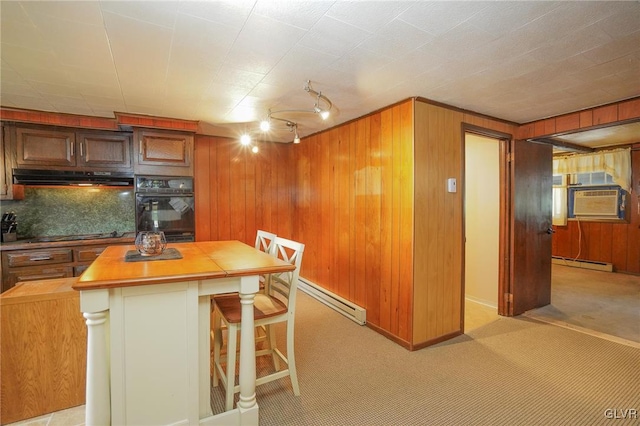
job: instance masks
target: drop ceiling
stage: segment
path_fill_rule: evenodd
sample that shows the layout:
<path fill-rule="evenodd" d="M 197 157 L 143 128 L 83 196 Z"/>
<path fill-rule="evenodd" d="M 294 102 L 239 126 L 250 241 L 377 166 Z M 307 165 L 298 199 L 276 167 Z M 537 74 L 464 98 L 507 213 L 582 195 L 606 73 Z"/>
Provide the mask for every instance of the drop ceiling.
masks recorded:
<path fill-rule="evenodd" d="M 1 1 L 1 65 L 0 103 L 4 106 L 113 118 L 115 111 L 200 121 L 200 132 L 231 136 L 255 129 L 270 109 L 311 109 L 315 99 L 302 89 L 306 81 L 333 101 L 332 115 L 325 123 L 315 114 L 302 114 L 297 119 L 302 137 L 410 97 L 418 96 L 502 119 L 522 123 L 640 96 L 640 1 L 611 2 L 527 1 L 508 2 L 404 1 L 324 1 L 233 0 L 200 2 L 192 1 Z M 280 133 L 272 139 L 286 141 L 292 136 Z"/>

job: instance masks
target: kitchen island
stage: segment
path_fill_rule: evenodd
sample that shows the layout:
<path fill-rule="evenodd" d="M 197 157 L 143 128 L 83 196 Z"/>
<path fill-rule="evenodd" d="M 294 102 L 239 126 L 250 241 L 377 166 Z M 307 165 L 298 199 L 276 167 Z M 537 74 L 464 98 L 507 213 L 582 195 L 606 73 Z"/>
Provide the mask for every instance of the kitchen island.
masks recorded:
<path fill-rule="evenodd" d="M 167 249 L 176 249 L 182 258 L 166 260 L 125 261 L 126 254 L 135 250 L 135 245 L 110 246 L 95 260 L 73 287 L 80 292 L 80 306 L 86 320 L 88 336 L 87 357 L 86 425 L 165 424 L 258 424 L 258 407 L 255 394 L 255 357 L 253 299 L 259 287 L 258 278 L 260 274 L 293 270 L 294 266 L 237 241 L 212 241 L 169 244 Z M 242 302 L 240 369 L 240 399 L 235 410 L 213 415 L 210 403 L 210 295 L 238 291 Z"/>

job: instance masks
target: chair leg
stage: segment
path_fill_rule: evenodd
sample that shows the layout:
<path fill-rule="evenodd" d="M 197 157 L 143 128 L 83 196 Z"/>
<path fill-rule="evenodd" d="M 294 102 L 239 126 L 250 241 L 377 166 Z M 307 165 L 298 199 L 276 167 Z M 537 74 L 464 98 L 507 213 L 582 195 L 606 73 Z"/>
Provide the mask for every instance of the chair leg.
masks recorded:
<path fill-rule="evenodd" d="M 268 350 L 270 351 L 275 371 L 280 371 L 280 362 L 279 358 L 275 352 L 276 344 L 276 338 L 275 327 L 272 325 L 266 325 L 266 330 Z"/>
<path fill-rule="evenodd" d="M 236 359 L 237 337 L 237 326 L 234 324 L 228 324 L 227 349 L 226 382 L 226 411 L 233 409 L 234 398 L 235 378 Z"/>
<path fill-rule="evenodd" d="M 300 391 L 299 386 L 297 378 L 297 372 L 295 364 L 294 343 L 294 331 L 293 322 L 289 321 L 287 324 L 287 362 L 289 371 L 289 375 L 291 380 L 293 391 L 295 396 L 300 396 Z"/>
<path fill-rule="evenodd" d="M 221 320 L 220 316 L 214 313 L 213 316 L 214 340 L 213 344 L 214 352 L 213 379 L 213 387 L 217 387 L 219 382 L 217 366 L 220 364 L 220 357 L 222 342 L 222 335 Z"/>

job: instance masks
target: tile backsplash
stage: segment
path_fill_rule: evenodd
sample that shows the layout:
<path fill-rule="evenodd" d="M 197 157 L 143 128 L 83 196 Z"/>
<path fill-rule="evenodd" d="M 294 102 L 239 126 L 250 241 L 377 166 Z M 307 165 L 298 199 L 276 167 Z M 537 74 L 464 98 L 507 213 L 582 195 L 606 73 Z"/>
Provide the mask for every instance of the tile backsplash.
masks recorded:
<path fill-rule="evenodd" d="M 0 208 L 0 213 L 12 212 L 16 214 L 18 238 L 27 238 L 45 236 L 76 235 L 117 232 L 135 232 L 135 196 L 132 188 L 123 189 L 119 188 L 37 187 L 26 187 L 24 200 L 16 201 L 2 201 Z"/>

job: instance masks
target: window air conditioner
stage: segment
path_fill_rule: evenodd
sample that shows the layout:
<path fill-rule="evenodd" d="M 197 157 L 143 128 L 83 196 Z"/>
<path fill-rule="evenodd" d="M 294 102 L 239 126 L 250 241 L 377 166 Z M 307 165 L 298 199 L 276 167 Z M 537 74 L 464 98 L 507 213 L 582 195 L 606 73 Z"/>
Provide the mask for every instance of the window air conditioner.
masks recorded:
<path fill-rule="evenodd" d="M 619 191 L 615 189 L 609 190 L 586 190 L 574 192 L 574 199 L 573 212 L 574 216 L 587 216 L 614 217 L 618 217 L 618 209 Z"/>

